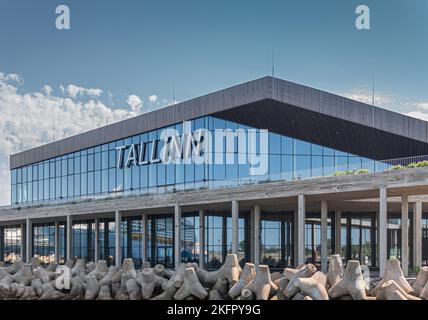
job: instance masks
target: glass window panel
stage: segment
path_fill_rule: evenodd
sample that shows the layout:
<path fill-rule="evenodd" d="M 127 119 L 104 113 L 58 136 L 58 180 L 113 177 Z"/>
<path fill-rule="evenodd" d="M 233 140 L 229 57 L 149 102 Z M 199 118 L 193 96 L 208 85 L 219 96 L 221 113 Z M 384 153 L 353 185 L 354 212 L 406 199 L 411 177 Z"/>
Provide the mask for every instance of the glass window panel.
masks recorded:
<path fill-rule="evenodd" d="M 311 145 L 310 143 L 295 139 L 295 154 L 302 155 L 310 155 L 311 153 Z"/>

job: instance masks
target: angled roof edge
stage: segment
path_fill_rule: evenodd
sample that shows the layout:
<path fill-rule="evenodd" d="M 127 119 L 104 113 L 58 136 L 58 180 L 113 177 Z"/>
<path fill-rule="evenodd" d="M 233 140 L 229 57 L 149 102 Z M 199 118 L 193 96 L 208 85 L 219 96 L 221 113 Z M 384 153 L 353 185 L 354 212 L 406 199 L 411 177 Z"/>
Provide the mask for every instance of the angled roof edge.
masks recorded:
<path fill-rule="evenodd" d="M 355 123 L 361 125 L 396 134 L 425 143 L 428 141 L 428 122 L 376 107 L 327 92 L 273 77 L 267 76 L 241 84 L 240 84 L 157 110 L 91 130 L 83 133 L 14 154 L 10 155 L 10 169 L 16 168 L 87 148 L 117 140 L 177 123 L 207 115 L 212 115 L 227 110 L 265 100 L 275 100 L 283 103 Z"/>

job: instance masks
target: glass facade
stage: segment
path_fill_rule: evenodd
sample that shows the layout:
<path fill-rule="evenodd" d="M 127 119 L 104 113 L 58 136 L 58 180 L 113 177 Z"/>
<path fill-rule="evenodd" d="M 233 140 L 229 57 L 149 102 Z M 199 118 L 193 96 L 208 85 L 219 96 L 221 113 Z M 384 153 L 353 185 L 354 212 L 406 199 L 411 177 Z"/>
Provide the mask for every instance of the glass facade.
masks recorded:
<path fill-rule="evenodd" d="M 21 260 L 22 258 L 22 230 L 20 225 L 12 225 L 10 226 L 0 226 L 0 250 L 1 258 L 0 260 L 5 262 L 10 263 Z"/>
<path fill-rule="evenodd" d="M 242 165 L 237 159 L 263 154 L 263 149 L 257 141 L 255 148 L 245 139 L 244 147 L 238 146 L 237 129 L 246 132 L 251 127 L 208 116 L 190 121 L 192 132 L 201 128 L 208 129 L 214 140 L 217 132 L 226 132 L 221 144 L 213 143 L 209 156 L 214 163 L 174 163 L 165 164 L 161 162 L 129 167 L 117 168 L 118 154 L 116 147 L 135 145 L 142 145 L 149 150 L 153 150 L 158 158 L 162 149 L 161 134 L 165 129 L 174 129 L 180 136 L 184 130 L 182 123 L 83 150 L 12 170 L 11 175 L 11 204 L 35 203 L 47 201 L 86 198 L 116 194 L 137 193 L 141 194 L 170 192 L 178 190 L 232 186 L 263 181 L 300 179 L 333 175 L 335 172 L 358 169 L 367 169 L 373 172 L 383 168 L 382 163 L 285 136 L 269 133 L 267 153 L 268 169 L 265 175 L 259 176 L 250 175 L 250 165 L 248 160 Z"/>
<path fill-rule="evenodd" d="M 158 215 L 160 216 L 149 216 L 148 223 L 148 261 L 153 265 L 157 264 L 161 264 L 165 266 L 170 268 L 174 267 L 174 220 L 172 216 Z"/>
<path fill-rule="evenodd" d="M 205 243 L 204 247 L 206 260 L 205 263 L 206 268 L 211 269 L 217 269 L 222 265 L 227 254 L 231 252 L 232 246 L 232 222 L 230 213 L 220 213 L 208 212 L 205 217 Z M 238 221 L 238 260 L 241 266 L 243 266 L 249 257 L 249 215 L 240 213 Z"/>
<path fill-rule="evenodd" d="M 84 220 L 82 221 L 73 221 L 72 230 L 72 242 L 73 244 L 72 249 L 72 253 L 74 258 L 85 259 L 85 261 L 94 261 L 94 251 L 95 245 L 94 241 L 95 229 L 95 223 L 91 220 Z"/>
<path fill-rule="evenodd" d="M 354 260 L 359 260 L 362 265 L 366 265 L 370 267 L 374 267 L 377 265 L 376 254 L 376 214 L 365 214 L 357 213 L 359 214 L 346 213 L 342 214 L 341 223 L 341 253 L 343 261 Z"/>
<path fill-rule="evenodd" d="M 115 227 L 115 223 L 114 219 L 100 219 L 99 224 L 99 259 L 107 261 L 107 265 L 115 265 L 115 236 L 116 232 Z"/>
<path fill-rule="evenodd" d="M 123 217 L 121 223 L 121 230 L 122 258 L 132 258 L 136 267 L 139 268 L 142 262 L 142 239 L 143 235 L 142 230 L 142 221 L 141 217 Z"/>
<path fill-rule="evenodd" d="M 294 264 L 293 255 L 294 248 L 293 233 L 293 213 L 277 213 L 263 212 L 261 218 L 261 263 L 267 265 L 271 268 L 283 268 L 291 266 Z"/>
<path fill-rule="evenodd" d="M 422 221 L 422 265 L 428 265 L 428 214 L 423 214 Z"/>
<path fill-rule="evenodd" d="M 321 213 L 307 213 L 305 217 L 305 259 L 306 263 L 311 263 L 319 267 L 321 266 Z M 335 242 L 334 213 L 329 213 L 327 220 L 327 254 L 330 255 L 336 251 L 334 246 Z"/>
<path fill-rule="evenodd" d="M 49 223 L 47 224 L 33 224 L 33 243 L 32 247 L 33 251 L 32 257 L 37 257 L 42 265 L 56 262 L 55 261 L 55 223 Z"/>

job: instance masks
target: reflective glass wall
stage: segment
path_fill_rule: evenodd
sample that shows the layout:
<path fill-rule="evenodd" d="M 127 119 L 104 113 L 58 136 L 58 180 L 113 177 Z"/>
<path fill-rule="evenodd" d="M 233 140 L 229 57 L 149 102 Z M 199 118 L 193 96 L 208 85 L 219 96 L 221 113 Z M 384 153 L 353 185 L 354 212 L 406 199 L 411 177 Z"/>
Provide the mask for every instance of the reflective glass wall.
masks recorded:
<path fill-rule="evenodd" d="M 207 269 L 218 269 L 223 263 L 227 253 L 231 253 L 232 245 L 232 221 L 230 212 L 207 212 L 205 218 L 205 243 L 204 247 L 206 260 L 205 265 Z M 238 260 L 241 266 L 243 266 L 249 257 L 249 252 L 250 248 L 249 244 L 250 234 L 249 222 L 250 223 L 249 213 L 240 213 L 238 221 Z"/>
<path fill-rule="evenodd" d="M 428 214 L 423 214 L 422 221 L 422 264 L 426 266 L 427 264 L 428 266 Z"/>
<path fill-rule="evenodd" d="M 157 216 L 153 215 L 148 217 L 148 261 L 153 265 L 157 264 L 161 264 L 169 268 L 174 268 L 174 222 L 173 216 L 161 215 Z"/>
<path fill-rule="evenodd" d="M 121 231 L 122 237 L 121 241 L 122 249 L 122 259 L 127 258 L 133 258 L 134 264 L 137 268 L 141 267 L 142 259 L 142 239 L 143 235 L 142 232 L 142 217 L 123 217 L 121 223 Z"/>
<path fill-rule="evenodd" d="M 14 225 L 10 226 L 0 226 L 0 249 L 1 261 L 8 262 L 6 263 L 11 263 L 15 261 L 18 261 L 22 259 L 22 230 L 20 225 Z"/>
<path fill-rule="evenodd" d="M 109 266 L 115 264 L 115 236 L 116 232 L 115 227 L 115 221 L 112 217 L 111 219 L 99 219 L 99 260 L 105 260 Z"/>
<path fill-rule="evenodd" d="M 56 262 L 55 261 L 55 223 L 45 223 L 43 224 L 33 224 L 33 243 L 32 247 L 33 251 L 32 256 L 38 258 L 42 265 Z"/>
<path fill-rule="evenodd" d="M 376 256 L 376 213 L 369 214 L 355 213 L 357 214 L 349 213 L 342 213 L 341 224 L 341 253 L 343 261 L 354 260 L 359 260 L 362 265 L 366 265 L 370 267 L 375 267 L 377 263 Z"/>
<path fill-rule="evenodd" d="M 84 220 L 80 221 L 73 221 L 72 230 L 72 244 L 73 242 L 72 250 L 72 254 L 74 258 L 85 259 L 85 261 L 94 261 L 95 255 L 95 224 L 93 220 Z"/>
<path fill-rule="evenodd" d="M 305 263 L 311 263 L 319 267 L 321 266 L 321 213 L 306 213 L 305 218 Z M 329 213 L 327 221 L 327 254 L 330 255 L 335 252 L 335 228 L 334 213 Z"/>
<path fill-rule="evenodd" d="M 272 213 L 268 212 L 263 212 L 261 216 L 261 263 L 267 265 L 271 268 L 283 268 L 291 266 L 294 264 L 293 254 L 294 250 L 293 231 L 293 212 Z"/>
<path fill-rule="evenodd" d="M 137 193 L 141 194 L 170 192 L 177 190 L 204 188 L 211 188 L 240 185 L 259 181 L 299 179 L 332 175 L 339 171 L 359 169 L 367 169 L 371 172 L 385 168 L 382 164 L 371 160 L 281 135 L 269 133 L 267 153 L 268 169 L 266 173 L 260 176 L 251 176 L 248 158 L 251 154 L 260 155 L 260 142 L 259 138 L 254 149 L 250 148 L 247 140 L 243 140 L 248 154 L 246 164 L 238 164 L 238 159 L 243 153 L 238 147 L 237 129 L 248 133 L 250 127 L 213 117 L 203 117 L 191 121 L 191 132 L 201 128 L 208 129 L 215 140 L 216 132 L 226 132 L 222 138 L 224 143 L 218 144 L 214 143 L 210 155 L 214 164 L 174 164 L 154 163 L 143 165 L 134 165 L 117 169 L 118 153 L 115 147 L 128 146 L 135 143 L 138 151 L 140 144 L 153 151 L 154 158 L 158 158 L 162 147 L 161 134 L 164 128 L 72 153 L 31 165 L 12 170 L 11 175 L 11 203 L 16 204 L 89 197 L 104 196 L 110 194 Z M 183 132 L 183 123 L 167 127 L 180 134 Z M 146 158 L 140 160 L 147 160 L 151 151 L 144 153 Z"/>

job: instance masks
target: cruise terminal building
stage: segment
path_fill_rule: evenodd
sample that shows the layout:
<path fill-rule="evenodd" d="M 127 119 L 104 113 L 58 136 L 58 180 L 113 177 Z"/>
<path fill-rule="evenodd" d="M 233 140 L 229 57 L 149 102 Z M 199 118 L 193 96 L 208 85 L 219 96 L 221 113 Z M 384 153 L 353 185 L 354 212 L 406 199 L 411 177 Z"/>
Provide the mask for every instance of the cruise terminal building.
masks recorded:
<path fill-rule="evenodd" d="M 249 261 L 268 265 L 272 270 L 309 262 L 326 271 L 328 255 L 340 253 L 344 261 L 355 259 L 372 270 L 383 272 L 387 259 L 398 257 L 406 274 L 428 263 L 428 161 L 428 122 L 423 121 L 325 92 L 272 77 L 265 77 L 187 101 L 16 154 L 10 156 L 11 182 L 11 206 L 0 207 L 0 260 L 8 263 L 38 257 L 42 264 L 63 263 L 68 259 L 83 258 L 87 261 L 106 260 L 109 265 L 120 265 L 123 258 L 132 258 L 138 267 L 144 261 L 173 268 L 181 262 L 196 262 L 206 269 L 218 269 L 227 253 L 236 253 L 241 264 Z"/>

